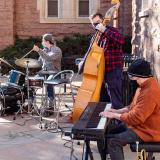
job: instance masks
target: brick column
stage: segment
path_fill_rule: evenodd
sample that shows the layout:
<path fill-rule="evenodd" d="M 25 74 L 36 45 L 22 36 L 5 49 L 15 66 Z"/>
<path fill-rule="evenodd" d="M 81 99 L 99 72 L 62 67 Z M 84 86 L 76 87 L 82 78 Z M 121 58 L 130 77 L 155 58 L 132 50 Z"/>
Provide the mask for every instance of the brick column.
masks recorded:
<path fill-rule="evenodd" d="M 13 44 L 14 42 L 14 0 L 0 0 L 0 50 L 3 49 L 9 45 Z"/>

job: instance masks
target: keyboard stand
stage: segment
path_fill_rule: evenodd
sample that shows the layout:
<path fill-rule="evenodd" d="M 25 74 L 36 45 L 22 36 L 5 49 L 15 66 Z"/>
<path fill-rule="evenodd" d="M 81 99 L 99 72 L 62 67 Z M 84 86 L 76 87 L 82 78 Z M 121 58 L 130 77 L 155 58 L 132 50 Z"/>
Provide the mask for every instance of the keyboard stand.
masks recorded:
<path fill-rule="evenodd" d="M 83 155 L 82 160 L 88 160 L 89 155 L 90 156 L 90 160 L 94 160 L 92 152 L 90 146 L 90 140 L 89 139 L 85 139 L 84 142 L 84 148 L 83 153 L 82 157 Z"/>

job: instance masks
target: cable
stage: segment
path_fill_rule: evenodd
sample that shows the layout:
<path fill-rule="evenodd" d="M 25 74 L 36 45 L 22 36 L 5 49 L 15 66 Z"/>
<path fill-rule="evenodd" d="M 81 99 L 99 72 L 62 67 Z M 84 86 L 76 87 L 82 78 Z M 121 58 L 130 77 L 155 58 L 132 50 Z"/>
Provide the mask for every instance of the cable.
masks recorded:
<path fill-rule="evenodd" d="M 65 141 L 64 146 L 65 147 L 71 150 L 70 153 L 70 160 L 72 160 L 72 156 L 75 160 L 78 160 L 77 156 L 74 154 L 74 150 L 75 152 L 74 148 L 73 143 L 74 145 L 74 139 L 72 137 L 74 136 L 70 133 L 72 132 L 63 132 L 61 135 L 61 139 Z M 63 134 L 64 135 L 70 138 L 70 140 L 66 139 L 63 138 Z M 69 143 L 70 146 L 68 146 Z"/>

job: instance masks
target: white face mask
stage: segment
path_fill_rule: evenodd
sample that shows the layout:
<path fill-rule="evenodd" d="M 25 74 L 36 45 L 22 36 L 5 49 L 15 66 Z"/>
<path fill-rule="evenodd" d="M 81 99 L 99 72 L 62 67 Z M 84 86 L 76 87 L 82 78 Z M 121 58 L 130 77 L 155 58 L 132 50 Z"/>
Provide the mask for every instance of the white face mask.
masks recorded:
<path fill-rule="evenodd" d="M 44 41 L 42 41 L 42 45 L 44 48 L 47 47 Z"/>

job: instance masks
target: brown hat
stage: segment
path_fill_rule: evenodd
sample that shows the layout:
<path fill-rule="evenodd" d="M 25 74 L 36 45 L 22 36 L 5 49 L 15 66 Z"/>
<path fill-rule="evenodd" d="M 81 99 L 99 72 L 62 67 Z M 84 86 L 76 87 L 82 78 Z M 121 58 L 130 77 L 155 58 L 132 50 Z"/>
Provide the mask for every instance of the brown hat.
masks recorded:
<path fill-rule="evenodd" d="M 55 44 L 55 41 L 53 35 L 49 33 L 43 35 L 43 39 L 45 39 L 45 40 L 50 42 L 50 44 Z"/>

